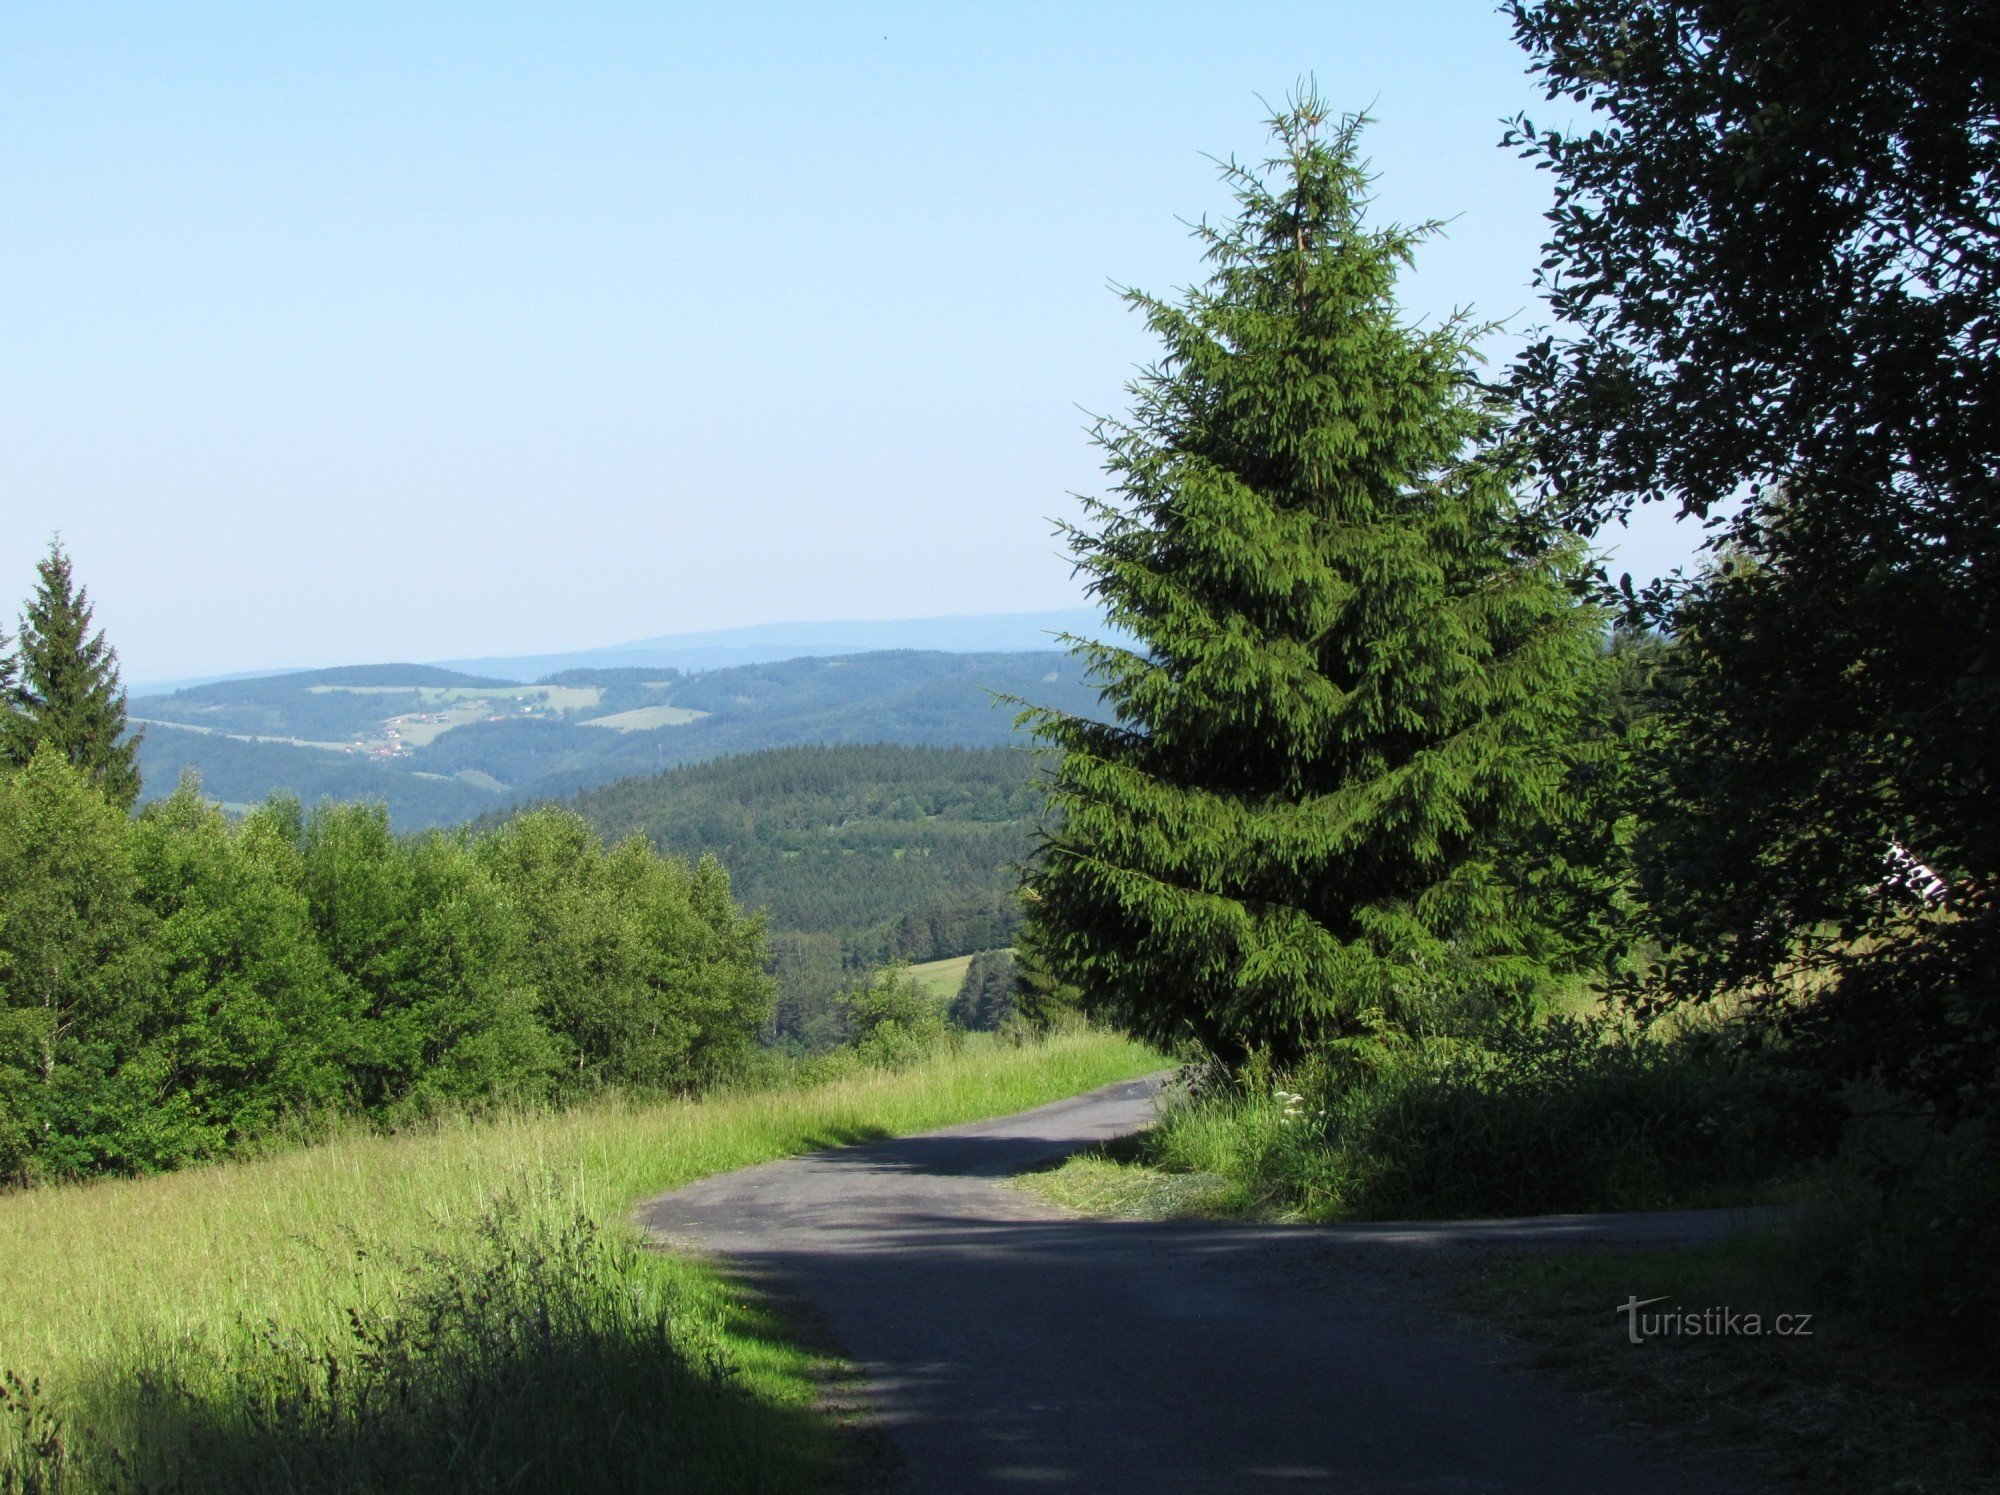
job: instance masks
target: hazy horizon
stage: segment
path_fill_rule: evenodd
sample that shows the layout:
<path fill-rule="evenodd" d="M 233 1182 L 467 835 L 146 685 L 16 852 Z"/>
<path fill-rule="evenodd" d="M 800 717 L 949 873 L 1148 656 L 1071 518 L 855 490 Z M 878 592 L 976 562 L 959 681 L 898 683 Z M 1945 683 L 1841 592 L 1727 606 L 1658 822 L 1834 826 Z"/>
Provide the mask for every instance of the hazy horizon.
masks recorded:
<path fill-rule="evenodd" d="M 570 668 L 603 668 L 659 662 L 654 657 L 673 650 L 712 650 L 718 657 L 693 667 L 707 669 L 742 663 L 762 663 L 811 655 L 873 652 L 888 649 L 928 649 L 940 652 L 998 653 L 1060 647 L 1051 636 L 1056 629 L 1103 637 L 1101 613 L 1086 607 L 1023 613 L 953 614 L 891 619 L 799 619 L 606 642 L 583 649 L 514 655 L 488 654 L 436 659 L 355 659 L 178 677 L 125 679 L 132 692 L 150 695 L 222 680 L 276 676 L 350 666 L 422 665 L 525 681 Z M 532 672 L 509 669 L 533 662 Z"/>

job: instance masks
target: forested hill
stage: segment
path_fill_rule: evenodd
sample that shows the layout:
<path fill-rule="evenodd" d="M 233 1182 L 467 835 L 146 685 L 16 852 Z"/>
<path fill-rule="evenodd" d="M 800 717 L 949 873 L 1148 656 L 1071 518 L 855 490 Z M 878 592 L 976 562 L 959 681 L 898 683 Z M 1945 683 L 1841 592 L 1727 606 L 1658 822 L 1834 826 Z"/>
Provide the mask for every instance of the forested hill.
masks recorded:
<path fill-rule="evenodd" d="M 638 833 L 658 849 L 692 858 L 712 851 L 730 871 L 734 893 L 745 906 L 766 908 L 781 997 L 782 1035 L 809 1042 L 819 1004 L 844 980 L 866 966 L 897 957 L 922 962 L 1010 944 L 1017 919 L 1018 869 L 1033 847 L 1045 796 L 1035 754 L 1022 748 L 966 749 L 877 745 L 786 748 L 724 759 L 587 790 L 569 802 L 610 840 Z"/>
<path fill-rule="evenodd" d="M 282 790 L 305 798 L 381 798 L 400 828 L 445 824 L 630 776 L 783 745 L 870 743 L 988 747 L 1018 742 L 1012 708 L 995 697 L 1016 696 L 1078 712 L 1093 712 L 1097 700 L 1077 661 L 1055 650 L 979 654 L 903 651 L 805 658 L 683 675 L 671 669 L 571 670 L 525 685 L 413 665 L 376 666 L 225 682 L 132 701 L 132 717 L 147 727 L 140 760 L 148 799 L 171 792 L 185 767 L 199 771 L 207 795 L 228 804 L 253 805 Z"/>

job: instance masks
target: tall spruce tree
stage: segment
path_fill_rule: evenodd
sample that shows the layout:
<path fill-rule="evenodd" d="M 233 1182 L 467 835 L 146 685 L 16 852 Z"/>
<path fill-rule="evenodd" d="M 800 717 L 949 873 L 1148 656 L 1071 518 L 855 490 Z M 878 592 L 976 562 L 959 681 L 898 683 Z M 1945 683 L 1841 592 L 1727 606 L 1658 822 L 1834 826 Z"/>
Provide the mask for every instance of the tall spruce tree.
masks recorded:
<path fill-rule="evenodd" d="M 6 748 L 13 720 L 18 711 L 16 682 L 18 675 L 18 661 L 13 651 L 13 641 L 4 628 L 0 626 L 0 767 L 6 767 L 9 761 Z"/>
<path fill-rule="evenodd" d="M 0 721 L 0 750 L 15 766 L 25 766 L 45 744 L 82 772 L 116 805 L 128 809 L 138 798 L 140 778 L 136 760 L 140 734 L 127 735 L 125 695 L 119 680 L 117 657 L 101 631 L 92 632 L 93 610 L 86 591 L 75 584 L 72 565 L 58 538 L 37 567 L 38 585 L 21 618 L 19 677 L 10 690 L 12 710 Z"/>
<path fill-rule="evenodd" d="M 1364 224 L 1369 179 L 1356 147 L 1364 117 L 1337 122 L 1310 92 L 1270 121 L 1283 152 L 1260 169 L 1225 165 L 1238 205 L 1232 221 L 1196 228 L 1213 273 L 1175 303 L 1129 291 L 1166 351 L 1131 387 L 1133 413 L 1096 431 L 1118 494 L 1068 533 L 1071 552 L 1112 621 L 1143 642 L 1135 651 L 1079 642 L 1117 719 L 1107 725 L 1046 710 L 1027 714 L 1060 755 L 1053 786 L 1054 822 L 1028 881 L 1031 942 L 1054 973 L 1158 1042 L 1192 1038 L 1232 1064 L 1260 1051 L 1283 1064 L 1321 1043 L 1392 1023 L 1419 1024 L 1444 1001 L 1477 1008 L 1523 999 L 1544 973 L 1551 950 L 1520 859 L 1567 797 L 1566 741 L 1595 658 L 1598 621 L 1566 585 L 1581 563 L 1573 544 L 1532 525 L 1516 502 L 1517 470 L 1496 441 L 1504 415 L 1471 374 L 1474 326 L 1461 317 L 1422 331 L 1399 317 L 1394 281 L 1432 227 L 1375 229 Z"/>

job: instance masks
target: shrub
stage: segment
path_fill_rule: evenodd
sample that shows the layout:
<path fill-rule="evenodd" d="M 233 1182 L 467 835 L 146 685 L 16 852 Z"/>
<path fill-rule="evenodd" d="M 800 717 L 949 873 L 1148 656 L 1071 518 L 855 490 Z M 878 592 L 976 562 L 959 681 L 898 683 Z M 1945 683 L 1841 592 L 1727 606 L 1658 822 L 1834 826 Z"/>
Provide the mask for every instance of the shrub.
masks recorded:
<path fill-rule="evenodd" d="M 0 775 L 0 1178 L 142 1166 L 172 1159 L 184 1150 L 175 1120 L 157 1115 L 144 1078 L 124 1071 L 137 1049 L 148 958 L 147 921 L 132 869 L 126 817 L 54 748 L 44 747 L 19 771 Z"/>
<path fill-rule="evenodd" d="M 927 993 L 902 966 L 890 966 L 849 988 L 844 997 L 857 1052 L 865 1061 L 893 1068 L 915 1062 L 929 1054 L 953 1044 L 962 1034 L 946 1020 L 942 1004 Z"/>
<path fill-rule="evenodd" d="M 186 1097 L 188 1154 L 207 1155 L 273 1130 L 289 1115 L 335 1110 L 347 1097 L 344 1056 L 352 1039 L 353 1013 L 315 937 L 309 909 L 289 863 L 261 822 L 236 835 L 220 810 L 204 801 L 191 781 L 172 796 L 147 807 L 131 831 L 131 845 L 140 896 L 153 916 L 150 995 L 144 1020 L 161 1078 Z"/>
<path fill-rule="evenodd" d="M 687 1090 L 739 1068 L 771 1008 L 760 921 L 737 910 L 721 866 L 659 857 L 635 840 L 608 850 L 573 813 L 541 811 L 487 835 L 392 836 L 383 806 L 324 804 L 308 814 L 295 800 L 275 799 L 234 826 L 190 781 L 132 821 L 53 750 L 0 777 L 0 1184 L 102 1172 L 156 1170 L 243 1147 L 299 1118 L 358 1113 L 391 1124 L 452 1108 L 572 1097 L 608 1086 Z"/>
<path fill-rule="evenodd" d="M 1167 1165 L 1237 1177 L 1267 1202 L 1311 1216 L 1442 1217 L 1665 1207 L 1743 1201 L 1775 1173 L 1802 1161 L 1831 1141 L 1833 1118 L 1772 1089 L 1772 1084 L 1726 1032 L 1663 1037 L 1600 1018 L 1558 1018 L 1505 1029 L 1485 1039 L 1365 1040 L 1328 1050 L 1275 1084 L 1258 1083 L 1225 1098 L 1193 1101 L 1167 1116 L 1154 1145 Z"/>
<path fill-rule="evenodd" d="M 561 1052 L 558 1084 L 574 1092 L 612 1083 L 643 1088 L 680 1088 L 726 1071 L 747 1051 L 771 1004 L 770 983 L 760 974 L 761 925 L 737 912 L 720 865 L 709 858 L 696 867 L 655 855 L 636 837 L 607 851 L 588 822 L 568 810 L 542 809 L 523 816 L 476 843 L 477 859 L 508 899 L 514 959 L 523 983 L 535 993 L 537 1013 Z"/>
<path fill-rule="evenodd" d="M 1992 1376 L 1992 1347 L 2000 1341 L 2000 1139 L 1989 1120 L 1968 1121 L 1949 1129 L 1935 1127 L 1931 1118 L 1906 1112 L 1854 1122 L 1840 1150 L 1816 1180 L 1818 1199 L 1773 1238 L 1784 1276 L 1824 1303 L 1849 1310 L 1895 1339 L 1942 1350 L 1966 1370 Z"/>

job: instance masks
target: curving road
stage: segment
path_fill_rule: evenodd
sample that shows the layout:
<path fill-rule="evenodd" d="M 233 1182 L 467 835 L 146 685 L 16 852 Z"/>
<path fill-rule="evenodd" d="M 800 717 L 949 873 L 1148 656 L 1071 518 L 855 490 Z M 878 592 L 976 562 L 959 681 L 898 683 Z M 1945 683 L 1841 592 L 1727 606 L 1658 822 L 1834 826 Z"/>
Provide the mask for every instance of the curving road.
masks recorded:
<path fill-rule="evenodd" d="M 1083 1219 L 1003 1185 L 1007 1175 L 1148 1124 L 1156 1080 L 1121 1084 L 1006 1118 L 788 1160 L 709 1179 L 644 1205 L 640 1220 L 662 1244 L 720 1254 L 746 1277 L 808 1298 L 861 1371 L 868 1401 L 900 1453 L 899 1487 L 921 1492 L 1068 1491 L 1668 1492 L 1732 1489 L 1721 1473 L 1619 1436 L 1602 1409 L 1498 1365 L 1504 1346 L 1425 1310 L 1406 1281 L 1414 1255 L 1472 1247 L 1603 1240 L 1661 1243 L 1716 1235 L 1732 1223 L 1720 1212 L 1320 1228 Z"/>

